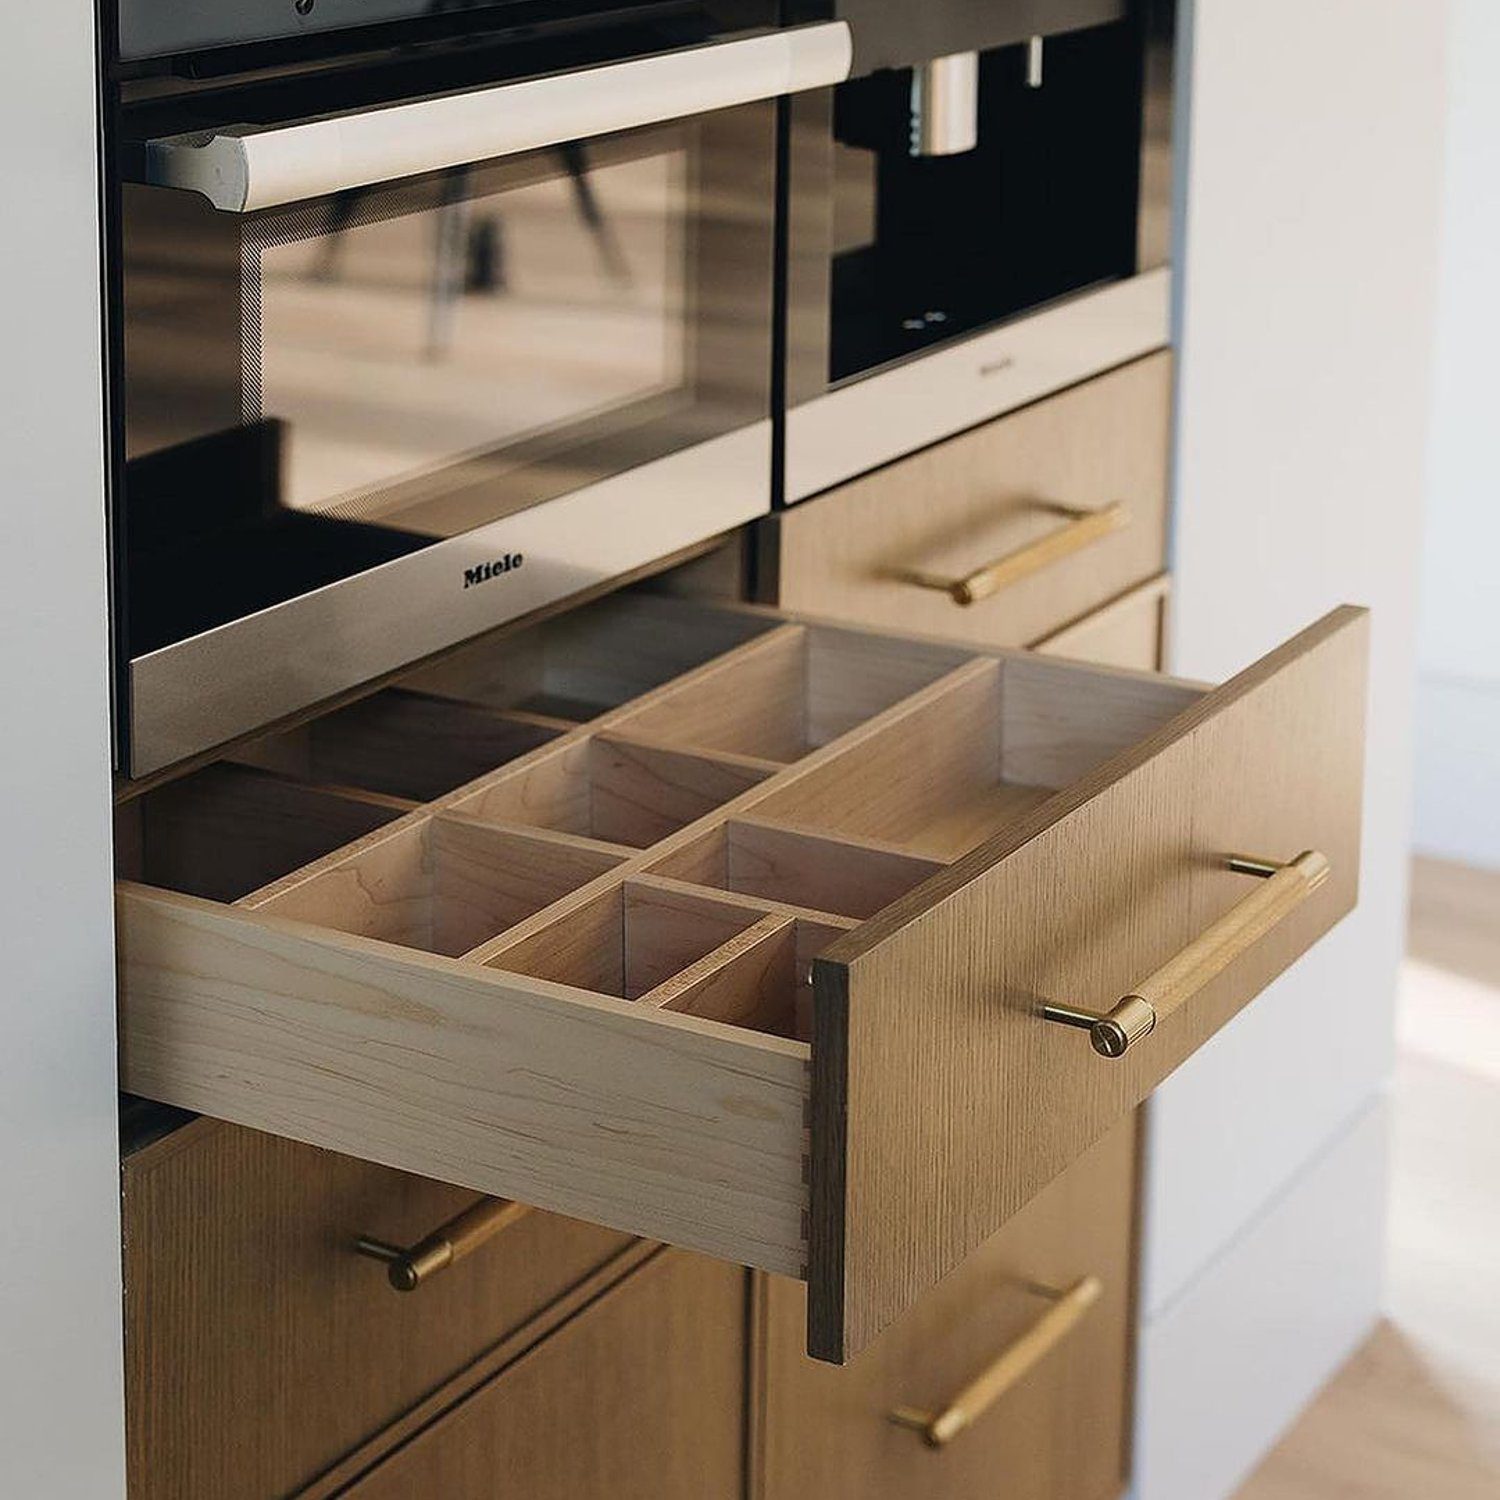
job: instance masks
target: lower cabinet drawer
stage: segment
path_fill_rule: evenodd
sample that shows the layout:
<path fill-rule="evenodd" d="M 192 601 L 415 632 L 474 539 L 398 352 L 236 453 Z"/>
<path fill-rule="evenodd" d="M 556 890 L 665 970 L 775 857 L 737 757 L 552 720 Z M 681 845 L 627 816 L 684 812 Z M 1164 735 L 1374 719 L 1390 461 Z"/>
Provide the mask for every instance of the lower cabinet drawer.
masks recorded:
<path fill-rule="evenodd" d="M 284 768 L 211 767 L 214 840 L 196 842 L 181 813 L 192 793 L 166 788 L 170 817 L 141 806 L 118 901 L 123 1084 L 141 1096 L 808 1282 L 808 1348 L 819 1359 L 846 1360 L 995 1232 L 1354 905 L 1359 855 L 1366 618 L 1338 609 L 1219 689 L 1024 653 L 995 652 L 630 594 L 569 617 L 567 648 L 539 678 L 518 668 L 540 654 L 514 635 L 478 645 L 469 659 L 313 727 L 305 760 Z M 311 862 L 266 808 L 284 786 L 305 809 L 310 779 L 357 763 L 392 820 Z M 489 772 L 451 766 L 408 801 L 386 774 L 451 759 L 446 718 L 496 758 L 505 736 L 475 733 L 483 717 L 539 733 Z M 221 869 L 247 848 L 262 879 L 270 841 L 287 853 L 287 874 L 226 901 Z M 315 795 L 332 806 L 369 793 L 328 782 Z M 208 850 L 209 872 L 184 874 L 183 844 Z M 347 752 L 380 728 L 379 757 Z"/>
<path fill-rule="evenodd" d="M 543 1500 L 739 1500 L 743 1493 L 747 1277 L 738 1268 L 675 1252 L 664 1252 L 409 1442 L 344 1493 L 354 1500 L 414 1500 L 418 1497 L 482 1500 L 501 1495 Z"/>
<path fill-rule="evenodd" d="M 1165 617 L 1170 587 L 1168 576 L 1164 575 L 1136 588 L 1037 644 L 1032 649 L 1042 654 L 1143 671 L 1158 671 L 1165 661 Z"/>
<path fill-rule="evenodd" d="M 758 553 L 763 592 L 782 607 L 856 624 L 940 635 L 990 647 L 1030 645 L 1161 572 L 1165 565 L 1172 357 L 1160 352 L 929 448 L 780 513 L 763 527 Z"/>
<path fill-rule="evenodd" d="M 1136 1123 L 1117 1126 L 846 1369 L 835 1370 L 804 1357 L 805 1290 L 795 1282 L 769 1278 L 761 1309 L 764 1370 L 762 1500 L 995 1500 L 1106 1500 L 1125 1486 Z"/>
<path fill-rule="evenodd" d="M 126 1157 L 123 1184 L 129 1491 L 132 1500 L 268 1500 L 300 1490 L 353 1448 L 407 1412 L 569 1292 L 624 1257 L 634 1241 L 614 1231 L 538 1212 L 500 1221 L 499 1230 L 463 1260 L 433 1270 L 410 1294 L 394 1290 L 384 1266 L 355 1252 L 362 1236 L 413 1247 L 476 1202 L 471 1193 L 237 1127 L 200 1120 Z"/>

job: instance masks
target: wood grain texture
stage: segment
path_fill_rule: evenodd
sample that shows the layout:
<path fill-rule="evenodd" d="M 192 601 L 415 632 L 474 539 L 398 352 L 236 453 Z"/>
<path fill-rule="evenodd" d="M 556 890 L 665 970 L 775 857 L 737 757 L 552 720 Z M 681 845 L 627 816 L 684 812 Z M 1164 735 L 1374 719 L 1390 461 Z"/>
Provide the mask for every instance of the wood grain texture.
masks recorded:
<path fill-rule="evenodd" d="M 264 1134 L 202 1119 L 124 1160 L 123 1195 L 129 1493 L 133 1500 L 178 1500 L 185 1496 L 254 1500 L 301 1490 L 355 1445 L 372 1439 L 631 1246 L 628 1236 L 576 1221 L 534 1213 L 409 1297 L 393 1292 L 379 1267 L 353 1254 L 353 1240 L 362 1233 L 412 1243 L 474 1200 L 468 1192 Z"/>
<path fill-rule="evenodd" d="M 765 1478 L 756 1500 L 902 1500 L 928 1495 L 950 1500 L 992 1500 L 1001 1488 L 1007 1500 L 1111 1500 L 1124 1485 L 1133 1235 L 1135 1120 L 1122 1121 L 847 1368 L 835 1370 L 806 1358 L 805 1349 L 806 1290 L 797 1283 L 767 1277 L 763 1329 Z M 896 1406 L 938 1409 L 1026 1331 L 1047 1306 L 1027 1285 L 1064 1286 L 1085 1276 L 1100 1277 L 1102 1295 L 1063 1343 L 948 1447 L 934 1452 L 917 1435 L 886 1420 Z"/>
<path fill-rule="evenodd" d="M 809 1347 L 820 1358 L 846 1359 L 975 1248 L 1353 905 L 1357 886 L 1367 619 L 1359 610 L 1335 612 L 1120 756 L 839 941 L 816 964 L 810 1249 Z M 1037 1010 L 1046 999 L 1102 1009 L 1228 909 L 1243 893 L 1243 880 L 1220 868 L 1222 856 L 1248 849 L 1283 858 L 1311 845 L 1329 854 L 1333 875 L 1300 909 L 1121 1060 L 1101 1060 L 1078 1032 L 1042 1023 Z"/>
<path fill-rule="evenodd" d="M 1162 570 L 1164 563 L 1172 356 L 1162 352 L 911 456 L 780 514 L 774 524 L 778 604 L 784 609 L 996 647 L 1028 645 Z M 1128 526 L 967 608 L 902 578 L 913 570 L 957 578 L 1060 529 L 1062 521 L 1040 501 L 1096 509 L 1119 500 L 1129 512 Z"/>
<path fill-rule="evenodd" d="M 654 872 L 742 894 L 764 897 L 810 909 L 859 918 L 868 917 L 943 867 L 940 861 L 907 852 L 825 834 L 815 834 L 747 818 L 717 826 L 690 845 L 652 866 Z"/>
<path fill-rule="evenodd" d="M 806 1195 L 803 1142 L 808 1047 L 659 1011 L 635 1011 L 628 1003 L 190 898 L 124 885 L 119 890 L 122 977 L 121 1082 L 131 1092 L 462 1186 L 796 1276 L 802 1271 Z"/>
<path fill-rule="evenodd" d="M 1166 573 L 1133 589 L 1038 642 L 1032 647 L 1037 653 L 1141 671 L 1159 671 L 1164 664 L 1165 618 L 1170 592 L 1170 577 Z"/>
<path fill-rule="evenodd" d="M 608 1495 L 614 1500 L 737 1500 L 743 1494 L 746 1306 L 747 1277 L 737 1268 L 671 1252 L 658 1256 L 410 1442 L 347 1492 L 352 1500 L 409 1500 L 418 1496 L 481 1497 L 503 1492 L 533 1500 L 571 1500 Z"/>
<path fill-rule="evenodd" d="M 496 829 L 456 815 L 438 814 L 364 846 L 359 853 L 273 895 L 251 900 L 257 909 L 299 921 L 452 956 L 460 955 L 619 864 L 619 857 L 574 843 Z"/>

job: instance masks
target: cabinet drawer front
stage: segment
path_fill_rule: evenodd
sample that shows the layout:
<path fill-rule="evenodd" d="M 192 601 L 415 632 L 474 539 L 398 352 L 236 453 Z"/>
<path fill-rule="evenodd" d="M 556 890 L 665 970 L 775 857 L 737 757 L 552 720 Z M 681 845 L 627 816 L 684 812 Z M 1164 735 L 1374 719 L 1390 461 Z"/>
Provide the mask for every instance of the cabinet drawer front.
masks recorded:
<path fill-rule="evenodd" d="M 1124 1114 L 1353 906 L 1358 888 L 1367 618 L 1353 610 L 1330 616 L 830 947 L 815 965 L 809 1342 L 826 1356 L 858 1348 L 952 1267 Z M 1301 850 L 1321 850 L 1331 873 L 1309 897 L 1167 1014 L 1121 1057 L 1099 1056 L 1081 1031 L 1042 1019 L 1047 1003 L 1105 1012 L 1247 897 L 1247 878 L 1224 868 L 1229 855 L 1289 859 Z M 1017 762 L 1031 753 L 1021 695 L 1061 664 L 1037 660 L 1009 673 Z M 1066 741 L 1049 739 L 1046 754 L 1066 753 Z"/>
<path fill-rule="evenodd" d="M 669 1251 L 659 1256 L 412 1440 L 344 1493 L 358 1500 L 406 1500 L 419 1496 L 477 1497 L 505 1493 L 536 1500 L 574 1500 L 607 1494 L 617 1500 L 737 1500 L 743 1492 L 743 1435 L 746 1276 L 736 1268 Z"/>
<path fill-rule="evenodd" d="M 1000 1475 L 1006 1500 L 1105 1500 L 1124 1488 L 1136 1126 L 1132 1118 L 1116 1127 L 848 1367 L 837 1371 L 805 1358 L 806 1293 L 802 1285 L 777 1278 L 768 1280 L 763 1307 L 765 1392 L 765 1500 L 867 1500 L 883 1496 L 941 1495 L 946 1500 L 994 1500 Z M 1041 1293 L 1075 1286 L 1096 1281 L 1098 1297 L 1052 1347 L 1031 1352 L 1007 1389 L 974 1413 L 972 1422 L 938 1447 L 891 1419 L 893 1413 L 914 1407 L 930 1413 L 953 1409 L 954 1398 L 1004 1358 L 1014 1367 L 1023 1342 L 1056 1303 Z"/>
<path fill-rule="evenodd" d="M 474 1202 L 473 1193 L 252 1131 L 201 1120 L 125 1158 L 123 1201 L 131 1497 L 212 1495 L 222 1500 L 289 1494 L 435 1391 L 544 1308 L 625 1251 L 631 1239 L 600 1227 L 535 1212 L 508 1226 L 463 1263 L 451 1265 L 407 1296 L 394 1291 L 382 1266 L 354 1253 L 361 1235 L 412 1245 Z"/>
<path fill-rule="evenodd" d="M 1363 615 L 1340 610 L 1220 690 L 1071 662 L 756 616 L 762 632 L 640 695 L 593 689 L 614 703 L 570 727 L 559 695 L 546 713 L 487 706 L 547 726 L 556 737 L 232 904 L 130 881 L 120 885 L 122 1075 L 132 1092 L 383 1164 L 810 1282 L 811 1349 L 844 1360 L 1016 1211 L 1346 910 L 1354 898 L 1362 731 Z M 1320 849 L 1333 874 L 1313 893 L 1310 861 L 1260 881 L 1224 870 L 1227 855 L 1287 861 Z M 1096 1056 L 1085 1032 L 1044 1019 L 1107 1011 L 1139 986 L 1147 995 L 1095 1029 L 1100 1045 L 1130 1039 L 1126 1056 Z M 661 600 L 637 604 L 680 640 L 703 606 Z M 140 831 L 142 882 L 173 852 L 147 810 Z M 234 843 L 232 777 L 216 790 L 216 825 Z M 250 831 L 265 825 L 266 785 L 257 780 Z"/>
<path fill-rule="evenodd" d="M 1142 671 L 1158 671 L 1164 662 L 1165 638 L 1165 618 L 1171 583 L 1165 574 L 1140 586 L 1033 646 L 1041 654 Z"/>
<path fill-rule="evenodd" d="M 1162 352 L 897 462 L 779 515 L 770 531 L 780 607 L 861 624 L 927 633 L 993 647 L 1029 645 L 1160 572 L 1164 565 L 1172 359 Z M 992 563 L 1001 568 L 982 585 L 995 591 L 963 604 L 935 585 L 980 575 Z M 1067 511 L 1100 513 L 1117 506 L 1096 523 Z"/>

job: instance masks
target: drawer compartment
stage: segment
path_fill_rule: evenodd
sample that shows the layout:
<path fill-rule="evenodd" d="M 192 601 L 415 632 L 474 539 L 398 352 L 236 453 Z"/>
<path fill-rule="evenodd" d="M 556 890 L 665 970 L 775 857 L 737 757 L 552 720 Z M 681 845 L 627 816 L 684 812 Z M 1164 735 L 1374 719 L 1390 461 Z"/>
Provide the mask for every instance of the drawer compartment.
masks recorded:
<path fill-rule="evenodd" d="M 860 624 L 962 639 L 984 647 L 1028 646 L 1161 572 L 1165 564 L 1172 356 L 1162 352 L 902 459 L 780 514 L 765 528 L 763 566 L 780 607 Z"/>
<path fill-rule="evenodd" d="M 805 1358 L 806 1291 L 799 1283 L 769 1277 L 759 1311 L 764 1382 L 764 1500 L 866 1500 L 875 1496 L 935 1496 L 958 1500 L 1112 1500 L 1124 1489 L 1136 1133 L 1134 1117 L 1118 1125 L 889 1329 L 851 1368 L 835 1370 Z"/>
<path fill-rule="evenodd" d="M 1015 653 L 988 653 L 752 614 L 764 628 L 696 667 L 229 903 L 130 879 L 120 885 L 122 1069 L 132 1092 L 377 1162 L 808 1281 L 811 1352 L 845 1360 L 1028 1202 L 1353 904 L 1357 875 L 1366 622 L 1359 610 L 1338 610 L 1220 689 Z M 645 810 L 634 835 L 535 813 L 545 768 L 604 743 L 664 756 L 620 798 Z M 784 674 L 796 737 L 757 741 L 716 734 L 771 665 Z M 741 613 L 661 600 L 640 603 L 672 634 L 723 639 Z M 216 837 L 227 848 L 257 832 L 220 817 Z M 660 817 L 663 786 L 699 798 Z"/>

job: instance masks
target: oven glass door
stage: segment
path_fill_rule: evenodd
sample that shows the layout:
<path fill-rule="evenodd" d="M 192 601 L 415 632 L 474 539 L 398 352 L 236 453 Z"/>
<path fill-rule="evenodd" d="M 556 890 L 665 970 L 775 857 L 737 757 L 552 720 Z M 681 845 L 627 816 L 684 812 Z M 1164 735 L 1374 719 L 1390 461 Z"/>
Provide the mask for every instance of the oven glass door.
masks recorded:
<path fill-rule="evenodd" d="M 196 196 L 161 188 L 127 186 L 124 213 L 127 620 L 129 656 L 137 657 L 768 418 L 773 258 L 774 104 L 753 104 L 244 215 L 221 213 Z"/>

